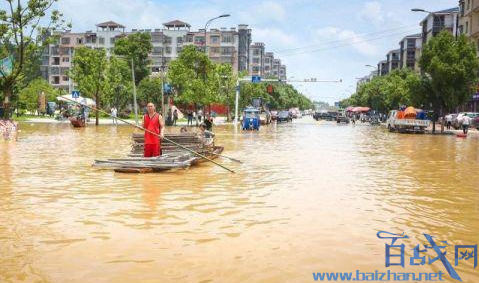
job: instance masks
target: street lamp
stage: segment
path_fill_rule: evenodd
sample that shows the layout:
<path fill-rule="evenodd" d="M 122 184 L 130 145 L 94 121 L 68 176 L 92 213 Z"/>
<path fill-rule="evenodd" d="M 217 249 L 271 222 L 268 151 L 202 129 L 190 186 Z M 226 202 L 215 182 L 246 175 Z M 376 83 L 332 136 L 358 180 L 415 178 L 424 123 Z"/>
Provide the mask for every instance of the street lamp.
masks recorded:
<path fill-rule="evenodd" d="M 414 8 L 410 10 L 413 12 L 420 12 L 427 13 L 433 16 L 433 33 L 434 31 L 434 21 L 435 19 L 439 19 L 439 24 L 442 29 L 441 25 L 441 21 L 440 19 L 436 14 L 436 13 L 423 9 L 418 8 Z"/>
<path fill-rule="evenodd" d="M 219 16 L 218 16 L 207 21 L 205 25 L 204 32 L 204 41 L 205 53 L 207 52 L 206 39 L 207 28 L 211 22 L 215 20 L 221 18 L 228 17 L 231 15 L 229 14 L 223 14 Z"/>

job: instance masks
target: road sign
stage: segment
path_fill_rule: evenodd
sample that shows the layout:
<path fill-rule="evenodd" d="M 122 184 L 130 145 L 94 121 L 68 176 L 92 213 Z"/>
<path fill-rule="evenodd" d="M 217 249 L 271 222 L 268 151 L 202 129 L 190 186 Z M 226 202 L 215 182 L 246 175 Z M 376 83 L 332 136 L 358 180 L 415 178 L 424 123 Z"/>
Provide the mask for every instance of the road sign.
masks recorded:
<path fill-rule="evenodd" d="M 251 80 L 252 80 L 253 83 L 257 83 L 261 82 L 261 76 L 252 76 Z"/>
<path fill-rule="evenodd" d="M 13 69 L 13 56 L 9 55 L 11 56 L 7 56 L 7 57 L 0 60 L 0 71 L 2 75 L 7 76 L 12 73 Z"/>
<path fill-rule="evenodd" d="M 172 90 L 171 87 L 171 85 L 167 83 L 166 82 L 163 86 L 163 90 L 165 94 L 170 94 Z"/>
<path fill-rule="evenodd" d="M 79 98 L 80 96 L 80 92 L 77 90 L 73 90 L 71 94 L 72 94 L 72 98 Z"/>

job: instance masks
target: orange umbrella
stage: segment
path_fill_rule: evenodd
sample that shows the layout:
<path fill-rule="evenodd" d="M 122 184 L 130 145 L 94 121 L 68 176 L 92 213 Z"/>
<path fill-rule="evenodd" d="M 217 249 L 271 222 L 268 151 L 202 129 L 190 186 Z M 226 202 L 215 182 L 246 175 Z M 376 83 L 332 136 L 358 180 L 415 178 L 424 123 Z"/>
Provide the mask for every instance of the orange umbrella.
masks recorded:
<path fill-rule="evenodd" d="M 416 118 L 417 112 L 415 108 L 413 107 L 407 107 L 404 112 L 404 118 L 407 119 L 414 119 Z"/>

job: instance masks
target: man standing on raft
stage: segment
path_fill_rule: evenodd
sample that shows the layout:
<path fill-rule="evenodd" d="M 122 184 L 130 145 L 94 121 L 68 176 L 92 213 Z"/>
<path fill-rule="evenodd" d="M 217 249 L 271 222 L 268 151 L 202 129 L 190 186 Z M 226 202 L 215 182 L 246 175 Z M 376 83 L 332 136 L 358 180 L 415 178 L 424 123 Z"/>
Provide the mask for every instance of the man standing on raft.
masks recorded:
<path fill-rule="evenodd" d="M 143 127 L 151 132 L 145 131 L 144 138 L 144 157 L 157 157 L 161 155 L 161 140 L 164 136 L 164 124 L 162 115 L 156 112 L 155 105 L 151 102 L 147 104 L 147 114 L 144 115 L 143 120 Z M 155 135 L 149 132 L 157 134 Z"/>

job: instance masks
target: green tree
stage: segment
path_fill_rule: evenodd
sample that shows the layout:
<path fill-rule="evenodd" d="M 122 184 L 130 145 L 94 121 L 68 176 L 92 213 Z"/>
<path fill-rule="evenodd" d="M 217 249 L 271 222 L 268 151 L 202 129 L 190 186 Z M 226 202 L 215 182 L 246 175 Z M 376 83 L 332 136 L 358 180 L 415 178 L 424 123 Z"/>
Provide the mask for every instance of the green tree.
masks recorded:
<path fill-rule="evenodd" d="M 0 9 L 0 58 L 10 58 L 12 62 L 12 66 L 11 71 L 0 71 L 0 84 L 3 90 L 3 104 L 5 108 L 4 118 L 9 118 L 9 106 L 14 87 L 25 77 L 26 63 L 29 58 L 33 58 L 43 51 L 53 39 L 51 35 L 53 30 L 61 30 L 66 23 L 62 20 L 62 15 L 56 10 L 49 11 L 49 19 L 47 19 L 47 12 L 57 0 L 39 0 L 17 1 L 8 0 L 5 9 Z M 48 21 L 47 27 L 42 27 L 40 23 L 43 23 Z"/>
<path fill-rule="evenodd" d="M 20 108 L 25 109 L 31 112 L 35 112 L 38 108 L 39 96 L 42 92 L 45 94 L 47 101 L 54 101 L 59 94 L 59 91 L 53 87 L 45 80 L 41 78 L 36 78 L 38 79 L 33 80 L 24 88 L 19 92 L 19 104 L 23 105 L 25 106 Z"/>
<path fill-rule="evenodd" d="M 108 70 L 108 64 L 105 51 L 104 49 L 92 49 L 85 47 L 81 47 L 76 50 L 73 59 L 73 66 L 70 73 L 70 77 L 77 83 L 79 91 L 86 97 L 94 98 L 97 108 L 101 108 L 102 96 L 103 92 L 108 85 L 108 78 L 107 74 Z M 99 112 L 96 110 L 96 125 L 99 125 Z"/>
<path fill-rule="evenodd" d="M 134 33 L 116 40 L 115 44 L 114 53 L 117 55 L 124 56 L 128 60 L 128 64 L 134 63 L 135 83 L 137 85 L 145 78 L 150 74 L 149 62 L 148 55 L 151 51 L 153 47 L 151 41 L 151 37 L 150 33 L 143 33 Z"/>
<path fill-rule="evenodd" d="M 159 111 L 161 107 L 161 93 L 162 83 L 160 78 L 144 78 L 140 83 L 138 87 L 138 98 L 140 105 L 145 105 L 149 102 L 153 102 L 153 103 L 158 106 Z M 163 111 L 163 109 L 160 110 Z"/>
<path fill-rule="evenodd" d="M 103 102 L 116 107 L 120 110 L 133 101 L 132 94 L 132 87 L 131 70 L 126 60 L 119 58 L 115 56 L 111 56 L 109 59 L 107 68 L 106 73 L 106 81 L 104 85 L 103 94 Z"/>
<path fill-rule="evenodd" d="M 169 66 L 168 78 L 177 91 L 178 96 L 175 100 L 179 103 L 195 103 L 205 105 L 218 101 L 218 76 L 215 65 L 211 61 L 204 53 L 197 50 L 195 46 L 191 45 L 185 47 L 184 47 L 178 58 L 172 61 Z"/>
<path fill-rule="evenodd" d="M 475 45 L 471 42 L 463 35 L 456 38 L 448 31 L 442 31 L 438 35 L 427 42 L 423 47 L 422 54 L 419 63 L 421 69 L 424 73 L 422 79 L 418 85 L 418 95 L 415 99 L 425 105 L 431 104 L 434 113 L 433 122 L 433 132 L 435 132 L 435 124 L 440 110 L 450 111 L 469 100 L 470 100 L 477 78 L 479 67 Z"/>

